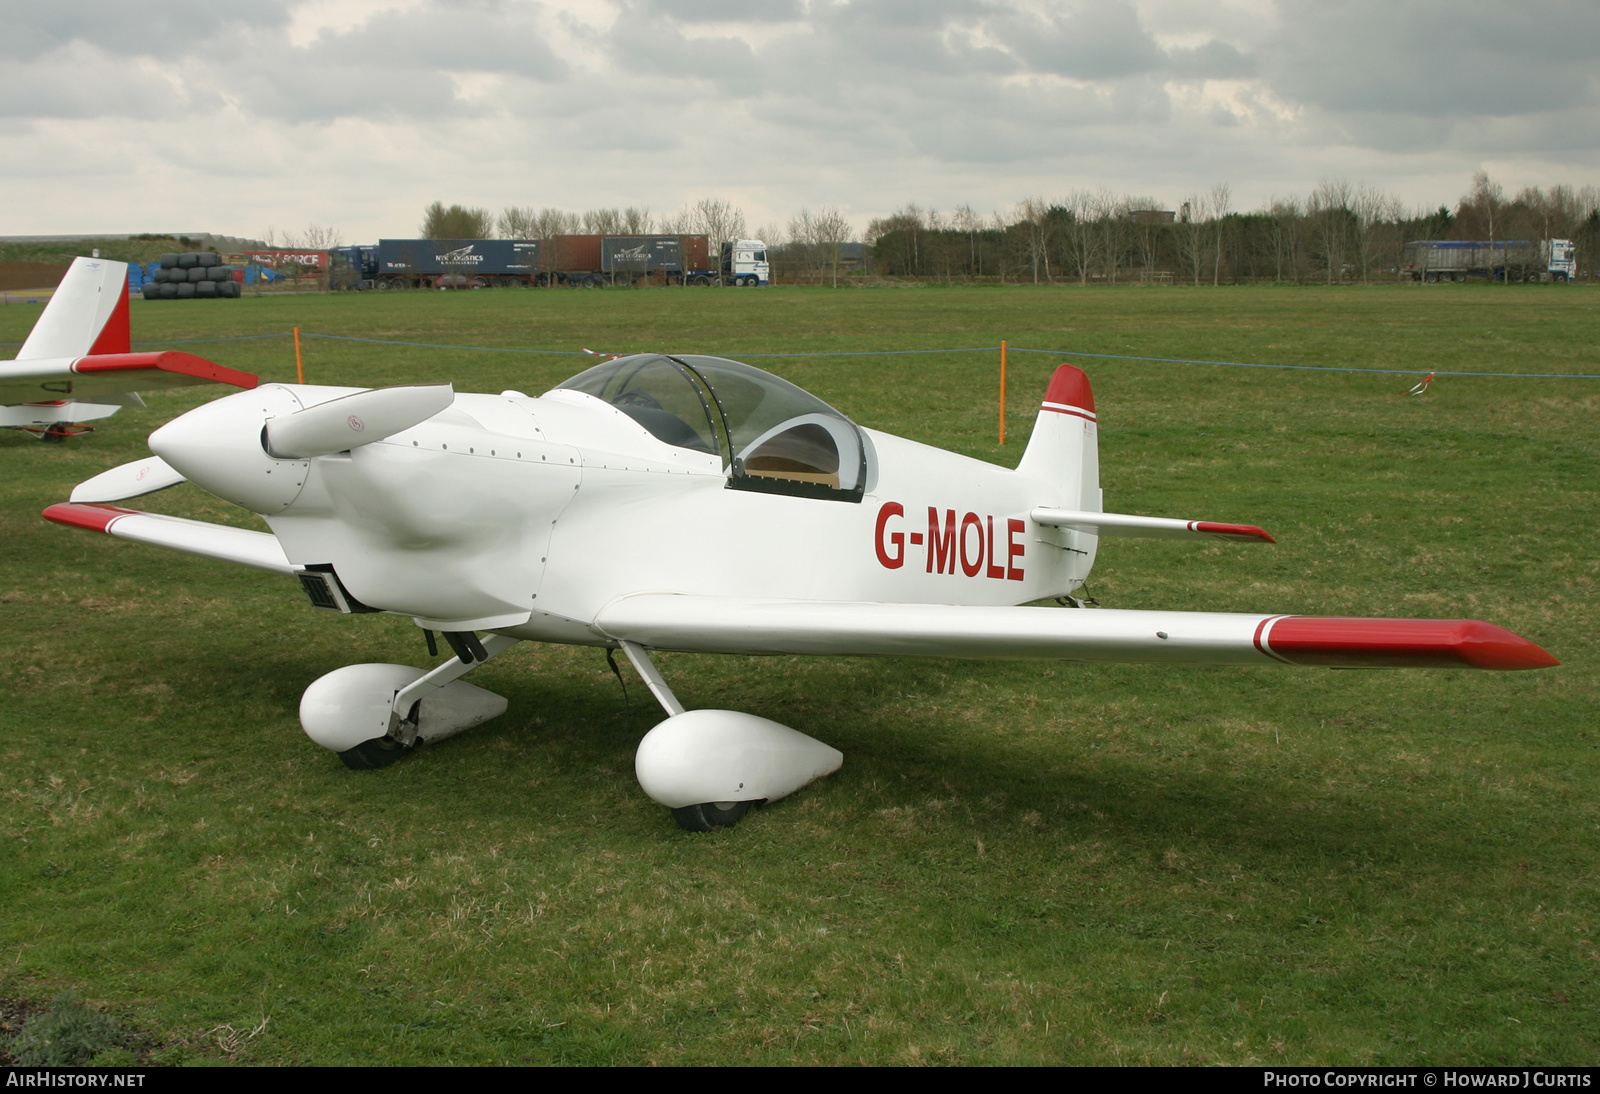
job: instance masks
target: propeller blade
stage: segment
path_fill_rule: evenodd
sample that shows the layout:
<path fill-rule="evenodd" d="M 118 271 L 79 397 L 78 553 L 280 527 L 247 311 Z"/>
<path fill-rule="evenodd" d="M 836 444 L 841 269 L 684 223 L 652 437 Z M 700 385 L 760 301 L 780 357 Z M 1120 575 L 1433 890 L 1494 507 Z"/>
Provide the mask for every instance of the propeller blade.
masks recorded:
<path fill-rule="evenodd" d="M 266 421 L 264 440 L 269 454 L 278 459 L 305 459 L 351 449 L 379 441 L 427 420 L 451 405 L 455 397 L 451 385 L 389 387 L 359 392 Z"/>
<path fill-rule="evenodd" d="M 78 485 L 71 493 L 70 500 L 74 503 L 105 503 L 125 500 L 149 494 L 187 481 L 185 477 L 160 458 L 152 455 L 106 471 Z"/>

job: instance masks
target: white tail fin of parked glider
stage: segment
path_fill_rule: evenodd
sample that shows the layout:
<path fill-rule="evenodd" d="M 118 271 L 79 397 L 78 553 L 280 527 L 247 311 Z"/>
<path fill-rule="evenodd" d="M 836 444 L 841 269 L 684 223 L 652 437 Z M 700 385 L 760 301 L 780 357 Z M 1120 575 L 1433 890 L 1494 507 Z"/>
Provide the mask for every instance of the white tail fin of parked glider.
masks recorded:
<path fill-rule="evenodd" d="M 80 257 L 76 258 L 13 361 L 0 362 L 0 428 L 20 428 L 54 441 L 87 430 L 74 424 L 109 417 L 124 406 L 144 406 L 137 391 L 214 382 L 245 388 L 256 387 L 256 376 L 220 366 L 191 354 L 174 351 L 132 353 L 126 263 Z"/>
<path fill-rule="evenodd" d="M 54 358 L 75 358 L 98 354 L 125 354 L 131 351 L 131 342 L 126 263 L 80 257 L 74 260 L 18 354 L 18 361 Z"/>

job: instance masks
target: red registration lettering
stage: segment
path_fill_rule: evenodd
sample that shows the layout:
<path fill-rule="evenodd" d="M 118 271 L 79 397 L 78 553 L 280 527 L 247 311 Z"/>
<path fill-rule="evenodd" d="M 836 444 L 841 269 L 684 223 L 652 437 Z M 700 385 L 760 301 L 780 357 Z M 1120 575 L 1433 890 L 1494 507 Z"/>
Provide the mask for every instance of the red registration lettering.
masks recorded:
<path fill-rule="evenodd" d="M 1008 550 L 1006 576 L 1009 580 L 1022 581 L 1024 577 L 1024 572 L 1020 566 L 1016 565 L 1015 560 L 1021 557 L 1025 550 L 1025 544 L 1016 543 L 1016 537 L 1026 531 L 1026 525 L 1024 521 L 1016 519 L 1009 519 L 1007 523 L 1008 529 Z"/>
<path fill-rule="evenodd" d="M 963 518 L 959 537 L 961 566 L 965 575 L 969 577 L 977 576 L 982 567 L 984 559 L 984 539 L 982 522 L 976 514 L 969 512 Z M 968 528 L 976 530 L 977 534 L 976 556 L 968 559 Z"/>
<path fill-rule="evenodd" d="M 904 563 L 905 543 L 905 534 L 901 532 L 891 533 L 888 541 L 894 548 L 895 553 L 891 556 L 886 549 L 885 538 L 885 531 L 888 520 L 892 517 L 904 516 L 904 507 L 899 502 L 888 502 L 881 507 L 877 518 L 875 536 L 875 547 L 878 560 L 885 568 L 894 569 L 902 567 Z"/>
<path fill-rule="evenodd" d="M 986 576 L 992 579 L 1004 579 L 1006 575 L 1005 568 L 996 562 L 997 557 L 994 545 L 994 517 L 989 515 L 986 519 L 987 531 L 987 553 L 989 561 Z"/>
<path fill-rule="evenodd" d="M 942 537 L 939 525 L 939 510 L 933 506 L 928 508 L 927 559 L 927 572 L 955 573 L 956 557 L 956 541 L 955 510 L 947 510 Z"/>

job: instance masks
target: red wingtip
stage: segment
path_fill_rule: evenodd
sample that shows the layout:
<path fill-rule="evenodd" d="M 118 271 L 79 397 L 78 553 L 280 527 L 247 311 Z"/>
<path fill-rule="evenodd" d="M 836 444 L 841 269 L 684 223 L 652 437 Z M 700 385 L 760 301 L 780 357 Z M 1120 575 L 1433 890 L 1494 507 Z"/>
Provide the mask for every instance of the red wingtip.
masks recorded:
<path fill-rule="evenodd" d="M 131 351 L 131 334 L 129 304 L 129 296 L 124 282 L 118 295 L 118 300 L 111 314 L 89 351 L 89 355 L 112 354 L 124 354 Z"/>
<path fill-rule="evenodd" d="M 47 508 L 42 514 L 44 518 L 57 523 L 99 532 L 108 532 L 112 524 L 122 516 L 137 515 L 137 511 L 106 505 L 75 503 L 58 503 Z"/>
<path fill-rule="evenodd" d="M 1244 525 L 1199 521 L 1194 523 L 1194 529 L 1199 532 L 1238 539 L 1257 539 L 1272 543 L 1276 542 L 1275 538 L 1260 527 Z"/>
<path fill-rule="evenodd" d="M 1045 396 L 1045 402 L 1084 409 L 1092 414 L 1095 409 L 1091 385 L 1088 377 L 1084 371 L 1070 364 L 1061 364 L 1054 373 Z"/>
<path fill-rule="evenodd" d="M 1373 619 L 1320 617 L 1287 617 L 1274 621 L 1257 640 L 1266 651 L 1294 664 L 1345 667 L 1442 667 L 1516 670 L 1552 667 L 1561 663 L 1538 645 L 1504 628 L 1476 620 Z"/>

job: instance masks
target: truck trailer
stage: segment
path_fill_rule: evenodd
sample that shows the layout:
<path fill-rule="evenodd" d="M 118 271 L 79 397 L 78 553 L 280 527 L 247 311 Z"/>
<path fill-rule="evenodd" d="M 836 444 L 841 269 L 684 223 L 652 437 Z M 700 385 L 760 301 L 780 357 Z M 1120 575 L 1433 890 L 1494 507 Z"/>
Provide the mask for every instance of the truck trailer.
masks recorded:
<path fill-rule="evenodd" d="M 1400 275 L 1402 279 L 1432 283 L 1440 281 L 1462 282 L 1472 277 L 1500 281 L 1573 281 L 1577 275 L 1574 243 L 1570 240 L 1549 239 L 1537 242 L 1522 240 L 1471 241 L 1417 241 L 1406 244 Z"/>
<path fill-rule="evenodd" d="M 333 252 L 334 270 L 329 284 L 339 289 L 416 289 L 557 286 L 596 288 L 653 281 L 666 284 L 757 286 L 770 283 L 770 270 L 763 242 L 755 240 L 726 241 L 714 259 L 704 235 L 640 235 L 630 236 L 564 235 L 545 240 L 380 240 L 376 246 L 340 247 Z"/>

